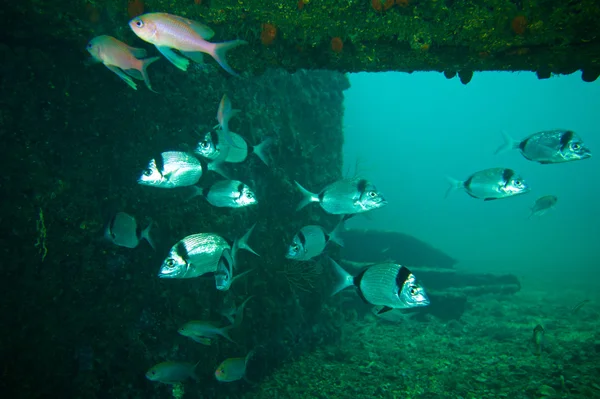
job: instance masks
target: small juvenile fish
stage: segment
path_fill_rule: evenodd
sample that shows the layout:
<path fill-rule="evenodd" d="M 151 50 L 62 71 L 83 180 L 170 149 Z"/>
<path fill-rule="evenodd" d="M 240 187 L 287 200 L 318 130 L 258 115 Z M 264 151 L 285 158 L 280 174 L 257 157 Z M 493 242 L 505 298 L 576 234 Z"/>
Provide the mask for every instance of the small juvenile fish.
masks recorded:
<path fill-rule="evenodd" d="M 147 71 L 148 66 L 159 59 L 161 57 L 154 57 L 143 59 L 146 55 L 146 50 L 129 46 L 113 37 L 105 35 L 101 35 L 94 38 L 88 43 L 86 49 L 91 55 L 94 61 L 102 63 L 132 88 L 137 91 L 137 84 L 131 79 L 133 78 L 144 81 L 149 90 L 154 91 L 151 86 Z"/>
<path fill-rule="evenodd" d="M 229 358 L 223 361 L 218 367 L 215 372 L 215 376 L 218 381 L 223 382 L 230 382 L 237 381 L 243 378 L 245 378 L 248 362 L 254 353 L 254 351 L 250 351 L 246 357 L 238 358 Z"/>
<path fill-rule="evenodd" d="M 230 146 L 237 147 L 235 143 L 232 139 L 229 133 L 229 120 L 241 111 L 238 109 L 233 109 L 232 104 L 227 95 L 225 93 L 222 98 L 218 109 L 217 116 L 218 125 L 223 133 L 227 141 Z"/>
<path fill-rule="evenodd" d="M 532 342 L 532 344 L 534 349 L 534 353 L 537 357 L 541 355 L 545 331 L 544 327 L 540 324 L 537 324 L 533 331 Z"/>
<path fill-rule="evenodd" d="M 295 210 L 299 210 L 312 202 L 318 202 L 325 211 L 331 214 L 356 214 L 383 207 L 387 202 L 372 183 L 365 179 L 356 177 L 351 179 L 343 179 L 330 184 L 317 194 L 311 192 L 302 187 L 296 180 L 295 183 L 304 197 Z"/>
<path fill-rule="evenodd" d="M 230 290 L 225 297 L 221 309 L 218 311 L 221 315 L 228 319 L 231 324 L 240 325 L 242 321 L 243 317 L 243 311 L 248 301 L 254 297 L 254 294 L 245 299 L 243 303 L 238 307 L 236 306 L 234 296 Z"/>
<path fill-rule="evenodd" d="M 228 291 L 234 281 L 247 274 L 254 269 L 249 270 L 238 275 L 234 277 L 233 274 L 233 270 L 235 265 L 235 261 L 231 252 L 229 249 L 225 249 L 220 259 L 215 272 L 214 273 L 216 289 L 222 291 Z"/>
<path fill-rule="evenodd" d="M 228 331 L 232 329 L 234 325 L 223 327 L 216 327 L 211 322 L 205 321 L 189 321 L 178 329 L 178 333 L 189 338 L 198 343 L 205 345 L 211 345 L 212 341 L 218 336 L 221 336 L 234 343 L 236 343 L 229 335 Z"/>
<path fill-rule="evenodd" d="M 533 216 L 541 216 L 545 214 L 549 210 L 553 209 L 557 202 L 557 197 L 553 195 L 547 195 L 537 199 L 531 209 L 531 214 L 530 212 L 529 219 Z"/>
<path fill-rule="evenodd" d="M 193 186 L 193 192 L 188 199 L 190 199 L 200 195 L 206 198 L 209 203 L 214 206 L 219 207 L 240 208 L 257 204 L 257 200 L 254 193 L 250 188 L 250 187 L 238 180 L 224 180 L 214 183 L 212 186 L 202 189 L 197 186 Z"/>
<path fill-rule="evenodd" d="M 369 304 L 383 306 L 377 313 L 381 314 L 396 309 L 404 309 L 425 306 L 429 305 L 430 301 L 423 288 L 409 269 L 404 266 L 392 263 L 382 263 L 369 266 L 357 275 L 353 276 L 346 271 L 332 259 L 330 259 L 336 274 L 340 277 L 340 281 L 335 288 L 332 295 L 350 286 L 355 286 L 360 297 Z"/>
<path fill-rule="evenodd" d="M 177 151 L 168 151 L 153 159 L 149 162 L 148 166 L 142 173 L 138 180 L 138 184 L 168 189 L 193 185 L 197 183 L 202 176 L 203 170 L 201 162 L 195 157 L 189 153 Z"/>
<path fill-rule="evenodd" d="M 202 54 L 206 53 L 212 56 L 223 69 L 232 75 L 237 76 L 237 73 L 227 64 L 226 54 L 229 50 L 247 43 L 243 40 L 235 40 L 219 43 L 213 43 L 206 41 L 213 37 L 214 31 L 209 27 L 201 23 L 178 16 L 165 13 L 147 13 L 132 19 L 129 24 L 134 33 L 143 40 L 154 45 L 171 63 L 185 72 L 190 64 L 188 58 L 199 63 L 203 62 Z M 178 50 L 184 57 L 175 53 L 173 49 Z"/>
<path fill-rule="evenodd" d="M 238 249 L 244 249 L 258 256 L 258 254 L 248 246 L 247 242 L 255 226 L 253 226 L 241 239 L 236 239 L 232 247 L 226 239 L 214 233 L 200 233 L 191 235 L 184 238 L 174 245 L 171 249 L 168 256 L 163 262 L 158 275 L 161 278 L 191 278 L 198 277 L 204 274 L 216 272 L 225 250 L 230 250 L 233 260 Z"/>
<path fill-rule="evenodd" d="M 145 239 L 154 250 L 155 248 L 154 243 L 150 236 L 150 233 L 153 223 L 150 223 L 144 230 L 140 230 L 134 217 L 124 212 L 117 212 L 110 220 L 105 229 L 105 237 L 116 245 L 128 248 L 136 248 L 142 239 Z"/>
<path fill-rule="evenodd" d="M 234 328 L 240 326 L 243 320 L 243 315 L 244 309 L 247 303 L 253 296 L 249 296 L 237 309 L 234 305 L 230 319 L 231 325 L 223 327 L 216 327 L 212 322 L 202 321 L 191 321 L 183 325 L 178 331 L 178 333 L 204 345 L 211 345 L 212 341 L 219 336 L 223 337 L 234 343 L 235 343 L 229 335 L 229 331 Z"/>
<path fill-rule="evenodd" d="M 512 139 L 509 135 L 503 132 L 505 143 L 496 150 L 496 154 L 517 148 L 526 159 L 544 164 L 560 163 L 585 159 L 591 157 L 591 152 L 585 145 L 582 140 L 577 134 L 570 130 L 557 129 L 547 131 L 537 132 L 520 141 Z"/>
<path fill-rule="evenodd" d="M 515 196 L 515 195 L 522 194 L 529 192 L 530 188 L 523 178 L 511 169 L 505 168 L 490 168 L 474 173 L 464 181 L 459 181 L 449 177 L 447 178 L 450 184 L 445 196 L 447 197 L 451 191 L 462 189 L 472 197 L 487 201 Z"/>
<path fill-rule="evenodd" d="M 333 242 L 343 247 L 343 240 L 339 235 L 343 229 L 343 220 L 328 235 L 321 226 L 315 225 L 309 225 L 302 228 L 293 238 L 292 242 L 288 248 L 286 258 L 301 261 L 305 261 L 313 258 L 321 254 L 329 241 Z"/>
<path fill-rule="evenodd" d="M 198 363 L 194 364 L 183 362 L 175 362 L 170 361 L 164 362 L 155 365 L 147 371 L 146 376 L 148 380 L 160 382 L 168 384 L 173 384 L 185 381 L 186 379 L 191 378 L 197 381 L 199 380 L 195 374 L 195 368 Z"/>
<path fill-rule="evenodd" d="M 199 142 L 195 150 L 195 153 L 205 158 L 215 161 L 231 163 L 239 163 L 243 162 L 248 158 L 249 154 L 254 153 L 265 165 L 269 166 L 267 152 L 273 142 L 273 137 L 266 137 L 262 142 L 255 146 L 251 146 L 239 134 L 229 131 L 228 134 L 234 145 L 228 143 L 225 135 L 222 130 L 212 130 L 204 135 L 203 140 Z"/>

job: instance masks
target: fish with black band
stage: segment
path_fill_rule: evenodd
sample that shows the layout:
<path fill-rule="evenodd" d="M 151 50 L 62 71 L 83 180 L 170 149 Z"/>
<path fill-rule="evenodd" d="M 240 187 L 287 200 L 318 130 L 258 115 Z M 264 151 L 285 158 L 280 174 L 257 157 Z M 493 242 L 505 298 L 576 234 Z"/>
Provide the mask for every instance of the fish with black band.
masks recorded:
<path fill-rule="evenodd" d="M 590 150 L 579 136 L 571 130 L 561 129 L 537 132 L 520 141 L 510 137 L 507 133 L 503 132 L 504 142 L 496 151 L 496 154 L 517 148 L 525 158 L 529 160 L 544 164 L 562 163 L 590 158 L 592 154 Z"/>
<path fill-rule="evenodd" d="M 234 145 L 228 144 L 224 130 L 218 129 L 206 132 L 196 146 L 195 153 L 207 159 L 220 162 L 235 163 L 239 163 L 244 162 L 253 152 L 265 165 L 269 166 L 268 154 L 268 150 L 273 143 L 273 138 L 269 136 L 255 146 L 250 145 L 243 137 L 236 133 L 229 131 L 227 133 Z"/>
<path fill-rule="evenodd" d="M 286 254 L 286 258 L 301 261 L 309 260 L 321 254 L 329 242 L 333 242 L 343 247 L 343 240 L 340 234 L 343 230 L 343 219 L 331 232 L 327 233 L 324 228 L 318 225 L 311 225 L 305 226 L 294 236 Z"/>
<path fill-rule="evenodd" d="M 242 238 L 236 239 L 232 246 L 225 238 L 217 234 L 211 233 L 200 233 L 187 236 L 175 244 L 171 249 L 168 256 L 163 262 L 158 275 L 161 278 L 181 279 L 198 277 L 207 273 L 214 273 L 217 269 L 225 250 L 230 250 L 232 259 L 235 259 L 236 252 L 241 248 L 258 255 L 248 244 L 248 240 L 255 226 L 253 226 Z"/>
<path fill-rule="evenodd" d="M 349 215 L 366 212 L 371 210 L 380 208 L 386 205 L 387 201 L 372 183 L 365 179 L 358 177 L 339 180 L 327 186 L 317 194 L 307 190 L 296 181 L 294 182 L 304 197 L 295 210 L 300 210 L 309 204 L 315 202 L 319 203 L 324 210 L 331 214 Z"/>
<path fill-rule="evenodd" d="M 202 196 L 212 205 L 218 207 L 240 208 L 257 204 L 256 196 L 250 187 L 238 180 L 221 180 L 206 188 L 201 188 L 197 186 L 192 186 L 193 193 L 188 198 L 188 200 L 197 196 Z"/>
<path fill-rule="evenodd" d="M 392 263 L 385 263 L 370 265 L 354 276 L 349 273 L 332 259 L 330 259 L 335 272 L 340 279 L 335 287 L 332 296 L 347 287 L 354 286 L 357 290 L 359 296 L 367 303 L 378 306 L 382 306 L 378 313 L 384 313 L 394 309 L 404 309 L 427 306 L 430 302 L 425 290 L 417 280 L 413 273 L 407 267 Z"/>
<path fill-rule="evenodd" d="M 474 198 L 482 199 L 486 201 L 510 197 L 529 192 L 530 188 L 526 181 L 518 174 L 514 170 L 507 168 L 490 168 L 475 173 L 470 176 L 464 181 L 456 180 L 450 177 L 446 177 L 450 185 L 446 193 L 446 198 L 451 191 L 463 189 L 469 195 Z"/>
<path fill-rule="evenodd" d="M 142 239 L 145 239 L 154 250 L 155 248 L 154 243 L 150 236 L 150 232 L 153 224 L 152 221 L 143 231 L 138 225 L 136 219 L 132 216 L 124 212 L 117 212 L 110 220 L 107 224 L 105 230 L 105 237 L 116 245 L 128 248 L 136 248 Z"/>

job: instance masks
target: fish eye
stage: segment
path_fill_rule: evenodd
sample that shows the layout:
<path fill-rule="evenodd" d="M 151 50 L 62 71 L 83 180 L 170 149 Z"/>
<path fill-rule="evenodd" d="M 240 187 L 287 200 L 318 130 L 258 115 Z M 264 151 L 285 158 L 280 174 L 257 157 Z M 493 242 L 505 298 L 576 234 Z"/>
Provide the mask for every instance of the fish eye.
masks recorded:
<path fill-rule="evenodd" d="M 138 19 L 134 22 L 135 24 L 138 28 L 142 28 L 144 25 L 143 21 L 140 19 Z"/>
<path fill-rule="evenodd" d="M 248 194 L 246 194 L 249 199 L 250 197 L 250 199 L 254 197 L 253 193 L 249 192 L 246 193 Z"/>
<path fill-rule="evenodd" d="M 523 183 L 519 180 L 516 180 L 515 183 L 516 186 L 521 186 L 522 184 Z"/>
<path fill-rule="evenodd" d="M 87 47 L 89 50 L 92 46 L 92 44 L 90 43 L 89 44 L 88 42 Z"/>
<path fill-rule="evenodd" d="M 150 169 L 145 169 L 143 172 L 144 175 L 147 176 L 151 176 L 152 174 L 152 170 Z"/>
<path fill-rule="evenodd" d="M 170 258 L 166 260 L 165 263 L 167 267 L 173 267 L 175 263 L 173 259 L 171 258 Z"/>
<path fill-rule="evenodd" d="M 579 150 L 581 147 L 582 146 L 578 143 L 573 143 L 572 147 L 574 151 L 575 150 Z"/>
<path fill-rule="evenodd" d="M 369 191 L 367 195 L 372 198 L 375 198 L 377 196 L 376 192 L 372 191 Z"/>
<path fill-rule="evenodd" d="M 414 296 L 415 295 L 417 294 L 418 290 L 416 286 L 411 286 L 410 289 L 410 294 Z"/>
<path fill-rule="evenodd" d="M 200 144 L 200 146 L 204 149 L 210 148 L 209 147 L 209 143 L 206 141 L 202 141 Z"/>

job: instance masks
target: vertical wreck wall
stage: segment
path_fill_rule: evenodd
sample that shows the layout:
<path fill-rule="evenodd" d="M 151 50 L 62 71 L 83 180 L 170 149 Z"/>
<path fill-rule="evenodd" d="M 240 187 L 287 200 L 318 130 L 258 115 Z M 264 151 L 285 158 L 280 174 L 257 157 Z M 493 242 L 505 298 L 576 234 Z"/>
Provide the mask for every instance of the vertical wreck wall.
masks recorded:
<path fill-rule="evenodd" d="M 250 349 L 256 349 L 252 377 L 258 379 L 280 362 L 319 343 L 335 341 L 341 317 L 322 304 L 322 264 L 299 270 L 284 259 L 286 244 L 297 229 L 309 222 L 331 227 L 336 223 L 316 206 L 295 213 L 299 196 L 293 179 L 314 190 L 341 176 L 343 92 L 350 85 L 344 74 L 322 71 L 288 73 L 271 69 L 258 78 L 232 78 L 211 67 L 197 67 L 185 74 L 163 60 L 149 67 L 156 95 L 142 86 L 134 92 L 102 65 L 84 66 L 87 54 L 56 43 L 39 48 L 26 42 L 16 46 L 0 44 L 1 85 L 0 132 L 3 147 L 2 202 L 0 221 L 2 232 L 2 336 L 0 350 L 9 365 L 4 369 L 2 383 L 11 397 L 43 397 L 60 393 L 65 397 L 153 398 L 169 395 L 169 387 L 145 381 L 144 374 L 151 365 L 164 360 L 200 361 L 197 372 L 203 383 L 190 385 L 189 397 L 225 397 L 233 389 L 218 385 L 212 376 L 217 365 L 227 357 L 244 356 Z M 254 187 L 259 199 L 258 207 L 236 210 L 214 208 L 201 198 L 185 201 L 185 191 L 159 190 L 137 185 L 135 180 L 150 158 L 161 151 L 192 149 L 200 135 L 214 125 L 218 102 L 225 92 L 242 112 L 230 126 L 254 145 L 268 135 L 275 137 L 269 168 L 253 156 L 246 162 L 228 170 L 232 176 Z M 258 223 L 249 243 L 261 256 L 241 253 L 239 270 L 256 269 L 232 287 L 238 304 L 251 294 L 242 326 L 231 333 L 238 345 L 222 340 L 208 348 L 177 335 L 177 326 L 193 318 L 225 322 L 217 312 L 224 298 L 210 279 L 159 280 L 156 272 L 171 245 L 186 235 L 199 232 L 215 232 L 232 239 L 241 235 L 254 223 Z M 102 239 L 105 220 L 113 211 L 125 211 L 135 216 L 143 227 L 153 219 L 156 253 L 145 242 L 131 250 L 114 246 Z"/>

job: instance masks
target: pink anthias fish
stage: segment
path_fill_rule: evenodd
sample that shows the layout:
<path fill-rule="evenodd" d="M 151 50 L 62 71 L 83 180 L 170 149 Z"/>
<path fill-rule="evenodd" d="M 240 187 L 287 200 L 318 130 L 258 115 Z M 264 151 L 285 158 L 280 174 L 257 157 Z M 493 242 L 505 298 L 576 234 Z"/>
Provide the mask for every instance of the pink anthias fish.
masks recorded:
<path fill-rule="evenodd" d="M 228 64 L 226 58 L 227 51 L 240 45 L 248 43 L 243 40 L 235 40 L 218 43 L 213 43 L 206 41 L 213 37 L 214 31 L 209 27 L 201 23 L 177 16 L 165 13 L 146 13 L 130 20 L 129 25 L 135 34 L 143 40 L 156 46 L 159 51 L 172 63 L 181 70 L 186 71 L 189 65 L 188 58 L 199 63 L 203 63 L 202 52 L 211 55 L 222 68 L 234 76 L 238 75 Z M 174 52 L 173 49 L 178 50 L 184 57 Z"/>
<path fill-rule="evenodd" d="M 152 63 L 160 59 L 160 57 L 142 58 L 146 56 L 146 50 L 129 46 L 113 37 L 105 35 L 101 35 L 92 39 L 86 47 L 95 62 L 101 62 L 110 70 L 116 74 L 131 87 L 137 91 L 137 85 L 132 78 L 144 81 L 146 85 L 151 91 L 156 92 L 152 89 L 146 69 Z"/>
<path fill-rule="evenodd" d="M 217 114 L 218 125 L 214 127 L 220 127 L 223 132 L 226 139 L 230 145 L 236 148 L 242 148 L 234 142 L 229 131 L 229 120 L 241 111 L 238 109 L 233 109 L 232 104 L 226 94 L 224 94 L 220 103 Z"/>
<path fill-rule="evenodd" d="M 223 382 L 232 382 L 237 381 L 243 378 L 247 379 L 246 375 L 247 365 L 249 360 L 253 355 L 255 351 L 250 351 L 246 357 L 238 358 L 229 358 L 225 360 L 220 364 L 215 372 L 215 377 L 218 381 Z"/>

